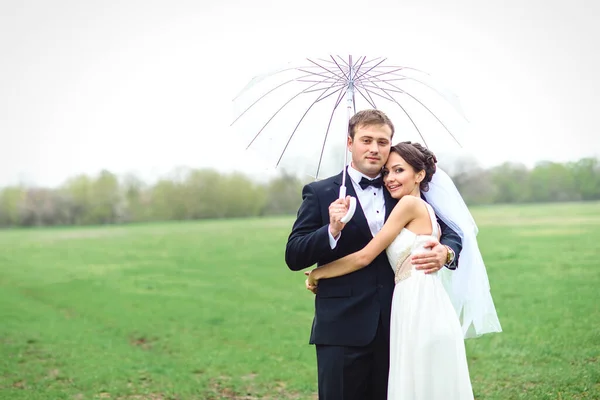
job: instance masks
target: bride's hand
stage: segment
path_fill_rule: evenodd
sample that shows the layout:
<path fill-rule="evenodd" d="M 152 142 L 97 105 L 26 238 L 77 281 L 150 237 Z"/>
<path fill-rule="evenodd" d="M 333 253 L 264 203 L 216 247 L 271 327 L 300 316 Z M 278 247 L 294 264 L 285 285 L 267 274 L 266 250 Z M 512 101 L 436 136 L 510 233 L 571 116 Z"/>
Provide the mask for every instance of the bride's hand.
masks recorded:
<path fill-rule="evenodd" d="M 305 282 L 306 289 L 310 291 L 314 294 L 318 293 L 317 292 L 318 281 L 314 279 L 314 276 L 311 276 L 311 271 L 305 271 L 304 273 L 307 278 Z"/>

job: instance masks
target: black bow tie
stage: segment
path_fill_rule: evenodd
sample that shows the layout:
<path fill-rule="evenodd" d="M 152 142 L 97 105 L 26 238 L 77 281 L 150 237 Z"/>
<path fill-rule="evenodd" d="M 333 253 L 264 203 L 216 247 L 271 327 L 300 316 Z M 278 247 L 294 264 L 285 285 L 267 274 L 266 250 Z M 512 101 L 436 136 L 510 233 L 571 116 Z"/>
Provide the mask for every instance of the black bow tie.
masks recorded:
<path fill-rule="evenodd" d="M 383 184 L 383 179 L 380 175 L 379 177 L 372 180 L 362 177 L 361 181 L 359 183 L 360 187 L 364 190 L 365 189 L 369 186 L 373 186 L 376 188 L 381 188 Z"/>

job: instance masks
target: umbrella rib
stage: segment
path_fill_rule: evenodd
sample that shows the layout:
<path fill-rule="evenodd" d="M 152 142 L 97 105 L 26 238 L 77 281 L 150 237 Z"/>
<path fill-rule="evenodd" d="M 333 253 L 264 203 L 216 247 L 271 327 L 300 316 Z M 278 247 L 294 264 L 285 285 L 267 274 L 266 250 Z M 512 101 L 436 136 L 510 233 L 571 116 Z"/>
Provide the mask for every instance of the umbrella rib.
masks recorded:
<path fill-rule="evenodd" d="M 403 81 L 413 79 L 415 78 L 406 77 L 402 77 L 404 78 L 385 79 L 380 79 L 377 81 L 382 82 L 390 82 Z"/>
<path fill-rule="evenodd" d="M 315 99 L 315 103 L 319 102 L 324 100 L 330 96 L 338 92 L 343 90 L 346 87 L 344 86 L 343 86 L 336 90 L 335 90 L 332 92 L 323 97 L 316 100 Z M 323 94 L 327 92 L 330 88 L 328 88 Z"/>
<path fill-rule="evenodd" d="M 359 62 L 355 63 L 354 67 L 355 75 L 354 83 L 355 85 L 359 83 L 360 81 L 360 77 L 356 78 L 356 77 L 361 70 L 362 66 L 363 67 L 366 57 L 363 56 L 359 66 Z"/>
<path fill-rule="evenodd" d="M 307 109 L 304 113 L 303 115 L 298 122 L 292 133 L 288 139 L 276 164 L 276 168 L 278 166 L 286 151 L 288 146 L 295 134 L 300 125 L 308 113 L 312 108 L 315 104 L 316 104 L 321 100 L 323 99 L 320 97 L 324 95 L 322 93 Z M 330 95 L 338 91 L 342 91 L 342 88 L 340 88 L 330 94 Z"/>
<path fill-rule="evenodd" d="M 369 90 L 366 90 L 369 95 L 369 98 L 366 97 L 359 88 L 360 87 L 356 86 L 355 87 L 357 91 L 369 104 L 372 108 L 377 109 L 377 108 L 373 100 L 368 91 Z"/>
<path fill-rule="evenodd" d="M 379 63 L 372 67 L 371 67 L 360 75 L 361 76 L 356 77 L 355 80 L 360 80 L 362 77 L 363 76 L 368 73 L 382 63 L 387 59 L 382 59 Z"/>
<path fill-rule="evenodd" d="M 338 79 L 331 77 L 330 78 L 326 78 L 318 81 L 317 80 L 305 79 L 297 79 L 298 82 L 312 83 L 317 82 L 323 83 L 325 82 L 329 82 L 327 83 L 334 81 L 336 82 L 339 81 L 339 77 Z"/>
<path fill-rule="evenodd" d="M 436 92 L 436 93 L 442 97 L 444 97 L 438 90 L 424 82 L 418 79 L 412 77 L 400 75 L 398 74 L 393 74 L 398 76 L 402 76 L 402 78 L 390 79 L 381 79 L 376 77 L 378 76 L 367 76 L 367 77 L 363 79 L 370 82 L 372 78 L 376 78 L 378 82 L 383 83 L 385 83 L 402 91 L 404 91 L 403 90 L 396 86 L 390 83 L 391 82 L 411 80 L 421 84 Z"/>
<path fill-rule="evenodd" d="M 334 84 L 329 88 L 334 87 L 344 87 L 347 85 L 343 82 L 339 83 L 335 83 L 334 81 Z M 314 89 L 308 90 L 304 93 L 308 93 L 323 90 L 323 88 L 318 88 L 320 89 Z"/>
<path fill-rule="evenodd" d="M 238 120 L 255 105 L 263 99 L 269 94 L 285 85 L 286 85 L 297 80 L 299 78 L 296 78 L 289 80 L 277 86 L 265 93 L 261 96 L 243 111 L 230 125 L 231 127 Z M 306 75 L 302 77 L 301 78 L 310 76 L 311 75 Z M 316 83 L 315 85 L 311 86 L 312 87 L 316 86 Z"/>
<path fill-rule="evenodd" d="M 350 66 L 348 62 L 345 59 L 338 55 L 335 56 L 342 62 L 343 66 L 344 65 L 349 68 L 350 68 Z M 339 67 L 339 64 L 335 61 L 334 57 L 330 55 L 330 56 Z"/>
<path fill-rule="evenodd" d="M 368 95 L 372 102 L 373 106 L 373 108 L 377 109 L 377 107 L 376 107 L 374 99 L 372 98 L 370 93 L 367 89 L 366 91 L 367 95 Z"/>
<path fill-rule="evenodd" d="M 391 75 L 400 77 L 402 78 L 392 79 L 378 79 L 379 82 L 389 82 L 407 80 L 412 80 L 421 84 L 435 91 L 439 94 L 441 95 L 435 88 L 420 80 L 416 78 L 405 75 L 394 73 L 396 72 L 389 71 L 391 72 L 387 72 L 377 75 L 370 75 L 366 78 L 372 78 L 385 75 Z"/>
<path fill-rule="evenodd" d="M 381 90 L 382 88 L 378 86 L 375 86 L 372 82 L 368 82 L 372 84 L 371 85 L 367 85 L 363 83 L 362 82 L 361 87 L 373 89 L 377 89 Z M 391 92 L 400 93 L 405 93 L 405 91 L 403 90 L 393 89 L 389 88 L 385 88 L 385 90 L 387 90 Z"/>
<path fill-rule="evenodd" d="M 306 90 L 311 89 L 319 83 L 315 83 L 302 91 L 296 94 L 292 97 L 279 108 L 269 119 L 258 132 L 250 142 L 246 148 L 247 149 L 249 148 L 262 132 L 267 126 L 278 114 L 282 110 L 290 103 L 295 99 L 302 94 L 304 94 Z M 326 90 L 328 89 L 323 89 Z"/>
<path fill-rule="evenodd" d="M 332 60 L 332 61 L 337 67 L 344 76 L 344 78 L 348 81 L 350 81 L 351 77 L 350 76 L 350 68 L 348 69 L 348 73 L 346 73 L 335 59 L 333 56 L 331 56 Z"/>
<path fill-rule="evenodd" d="M 308 61 L 313 63 L 324 70 L 328 72 L 334 76 L 341 78 L 341 76 L 337 73 L 321 65 L 310 59 L 307 59 Z M 347 77 L 344 73 L 344 77 L 347 78 Z M 344 72 L 340 69 L 340 70 L 342 73 Z"/>
<path fill-rule="evenodd" d="M 357 72 L 357 73 L 361 71 L 361 68 L 366 67 L 366 65 L 370 62 L 371 62 L 377 59 L 375 59 L 368 61 L 366 61 L 366 56 L 364 56 L 355 63 L 355 69 Z M 359 63 L 360 60 L 360 65 L 358 65 Z M 358 77 L 357 79 L 359 79 Z"/>
<path fill-rule="evenodd" d="M 340 90 L 340 93 L 331 114 L 325 135 L 323 143 L 315 177 L 318 177 L 322 162 L 325 147 L 330 129 L 334 114 L 339 105 L 340 104 L 343 97 L 344 92 Z"/>
<path fill-rule="evenodd" d="M 261 80 L 267 78 L 272 77 L 281 73 L 293 70 L 297 70 L 300 68 L 318 68 L 313 65 L 308 65 L 306 66 L 299 66 L 280 69 L 270 73 L 258 75 L 254 76 L 248 83 L 233 99 L 233 102 L 244 93 L 247 89 L 253 85 L 253 82 L 260 79 Z M 310 71 L 304 71 L 310 73 Z"/>
<path fill-rule="evenodd" d="M 386 75 L 391 74 L 403 76 L 405 75 L 395 74 L 395 72 L 400 71 L 404 68 L 398 68 L 391 71 L 378 71 L 376 70 L 372 71 L 377 73 L 376 75 L 370 74 L 369 75 L 370 78 Z"/>
<path fill-rule="evenodd" d="M 408 92 L 404 92 L 404 93 L 412 98 L 416 101 L 430 113 L 444 128 L 456 142 L 458 145 L 462 147 L 460 143 L 456 138 L 446 126 L 427 106 L 414 96 Z"/>
<path fill-rule="evenodd" d="M 394 73 L 389 74 L 396 76 L 401 76 L 404 78 L 396 79 L 381 79 L 377 78 L 378 82 L 383 82 L 390 86 L 394 87 L 404 93 L 406 93 L 406 91 L 391 83 L 390 82 L 398 80 L 411 80 L 421 84 L 434 92 L 439 96 L 445 100 L 464 118 L 468 121 L 468 120 L 463 114 L 459 107 L 458 107 L 450 101 L 447 98 L 444 94 L 439 91 L 434 87 L 420 80 L 415 78 Z M 366 80 L 372 83 L 370 80 L 371 77 L 367 77 Z"/>
<path fill-rule="evenodd" d="M 312 89 L 307 90 L 303 93 L 309 93 L 313 92 L 322 91 L 321 96 L 315 100 L 315 103 L 324 100 L 330 96 L 340 91 L 346 87 L 346 85 L 342 78 L 337 80 L 337 81 L 333 82 L 330 86 L 326 88 Z M 324 94 L 326 93 L 333 88 L 337 88 L 339 89 L 333 91 L 330 93 L 326 95 Z"/>
<path fill-rule="evenodd" d="M 386 92 L 381 88 L 377 86 L 369 86 L 364 84 L 366 83 L 362 82 L 361 82 L 359 86 L 359 87 L 363 88 L 366 92 L 377 95 L 387 100 L 392 102 L 394 101 L 393 96 Z M 381 90 L 383 93 L 389 97 L 384 96 L 384 95 L 373 90 L 370 90 L 369 88 Z"/>
<path fill-rule="evenodd" d="M 307 73 L 312 75 L 313 76 L 319 76 L 324 77 L 328 79 L 335 79 L 337 76 L 338 80 L 340 78 L 339 75 L 335 74 L 331 75 L 327 75 L 320 73 L 308 71 L 302 69 L 298 69 L 299 71 Z"/>
<path fill-rule="evenodd" d="M 363 64 L 366 58 L 365 56 L 360 56 L 357 61 L 353 64 L 353 68 L 357 71 L 359 71 Z"/>
<path fill-rule="evenodd" d="M 333 64 L 336 64 L 333 61 L 322 58 L 317 58 L 317 60 Z"/>
<path fill-rule="evenodd" d="M 365 65 L 379 60 L 383 58 L 381 57 L 375 57 L 375 58 L 368 60 L 370 61 L 365 61 L 364 63 Z M 366 60 L 366 57 L 365 58 Z"/>
<path fill-rule="evenodd" d="M 407 95 L 411 97 L 412 99 L 416 101 L 430 113 L 444 128 L 456 142 L 458 145 L 462 147 L 460 143 L 452 133 L 440 119 L 433 113 L 429 107 L 428 107 L 422 102 L 414 96 L 408 92 L 388 82 L 387 84 Z M 370 81 L 370 83 L 375 85 L 379 90 L 385 90 L 377 85 L 374 81 Z"/>
<path fill-rule="evenodd" d="M 394 98 L 390 97 L 386 97 L 386 96 L 380 93 L 375 92 L 375 91 L 364 88 L 366 89 L 364 90 L 369 92 L 369 93 L 380 97 L 391 102 L 394 102 Z"/>
<path fill-rule="evenodd" d="M 423 141 L 426 147 L 428 147 L 427 143 L 424 137 L 413 119 L 401 104 L 383 88 L 379 87 L 374 83 L 372 82 L 378 89 L 383 91 L 386 95 L 390 96 L 391 100 L 399 106 L 409 119 L 417 131 L 419 135 Z M 375 92 L 371 93 L 377 94 L 379 94 Z"/>
<path fill-rule="evenodd" d="M 423 74 L 426 75 L 430 76 L 430 74 L 424 71 L 420 70 L 416 68 L 404 66 L 397 66 L 385 65 L 382 65 L 378 66 L 378 69 L 388 68 L 392 68 L 396 69 L 397 68 L 415 71 Z"/>
<path fill-rule="evenodd" d="M 389 84 L 389 82 L 407 80 L 411 80 L 421 84 L 436 92 L 436 93 L 442 97 L 444 97 L 436 88 L 416 78 L 405 75 L 395 73 L 394 71 L 389 71 L 379 75 L 377 76 L 381 76 L 387 74 L 400 77 L 402 78 L 392 79 L 378 79 L 379 82 L 385 82 Z M 376 77 L 374 76 L 369 76 L 369 78 Z"/>
<path fill-rule="evenodd" d="M 364 61 L 366 60 L 366 56 L 361 56 L 358 58 L 359 60 L 362 58 L 365 65 L 381 59 L 383 57 L 376 57 L 368 61 Z M 345 59 L 338 55 L 335 56 L 347 67 L 349 67 L 349 66 Z M 334 64 L 336 62 L 329 60 L 321 58 L 318 58 L 318 60 Z M 358 64 L 359 61 L 356 61 L 355 65 Z M 334 57 L 330 55 L 330 57 L 332 57 L 333 58 Z"/>

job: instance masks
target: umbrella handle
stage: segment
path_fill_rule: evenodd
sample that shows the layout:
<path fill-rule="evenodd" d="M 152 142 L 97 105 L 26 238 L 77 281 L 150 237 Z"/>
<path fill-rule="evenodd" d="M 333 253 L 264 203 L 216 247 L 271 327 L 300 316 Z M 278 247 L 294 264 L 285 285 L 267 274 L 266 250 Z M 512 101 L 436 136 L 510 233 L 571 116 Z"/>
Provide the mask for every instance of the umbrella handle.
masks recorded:
<path fill-rule="evenodd" d="M 350 199 L 349 209 L 347 213 L 339 221 L 345 224 L 350 221 L 354 214 L 356 209 L 356 198 L 351 196 Z M 344 186 L 340 186 L 340 190 L 339 197 L 340 199 L 344 199 L 346 196 L 346 187 Z"/>

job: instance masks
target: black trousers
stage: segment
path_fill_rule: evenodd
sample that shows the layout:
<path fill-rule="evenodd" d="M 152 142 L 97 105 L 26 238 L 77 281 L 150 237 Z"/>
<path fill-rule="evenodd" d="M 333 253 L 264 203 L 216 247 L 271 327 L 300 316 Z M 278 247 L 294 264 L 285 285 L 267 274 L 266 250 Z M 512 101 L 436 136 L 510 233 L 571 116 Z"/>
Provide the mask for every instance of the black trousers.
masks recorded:
<path fill-rule="evenodd" d="M 366 346 L 354 347 L 344 346 L 316 345 L 318 373 L 318 386 L 319 400 L 386 400 L 387 396 L 389 361 L 389 331 L 384 329 L 380 320 L 374 340 Z"/>

